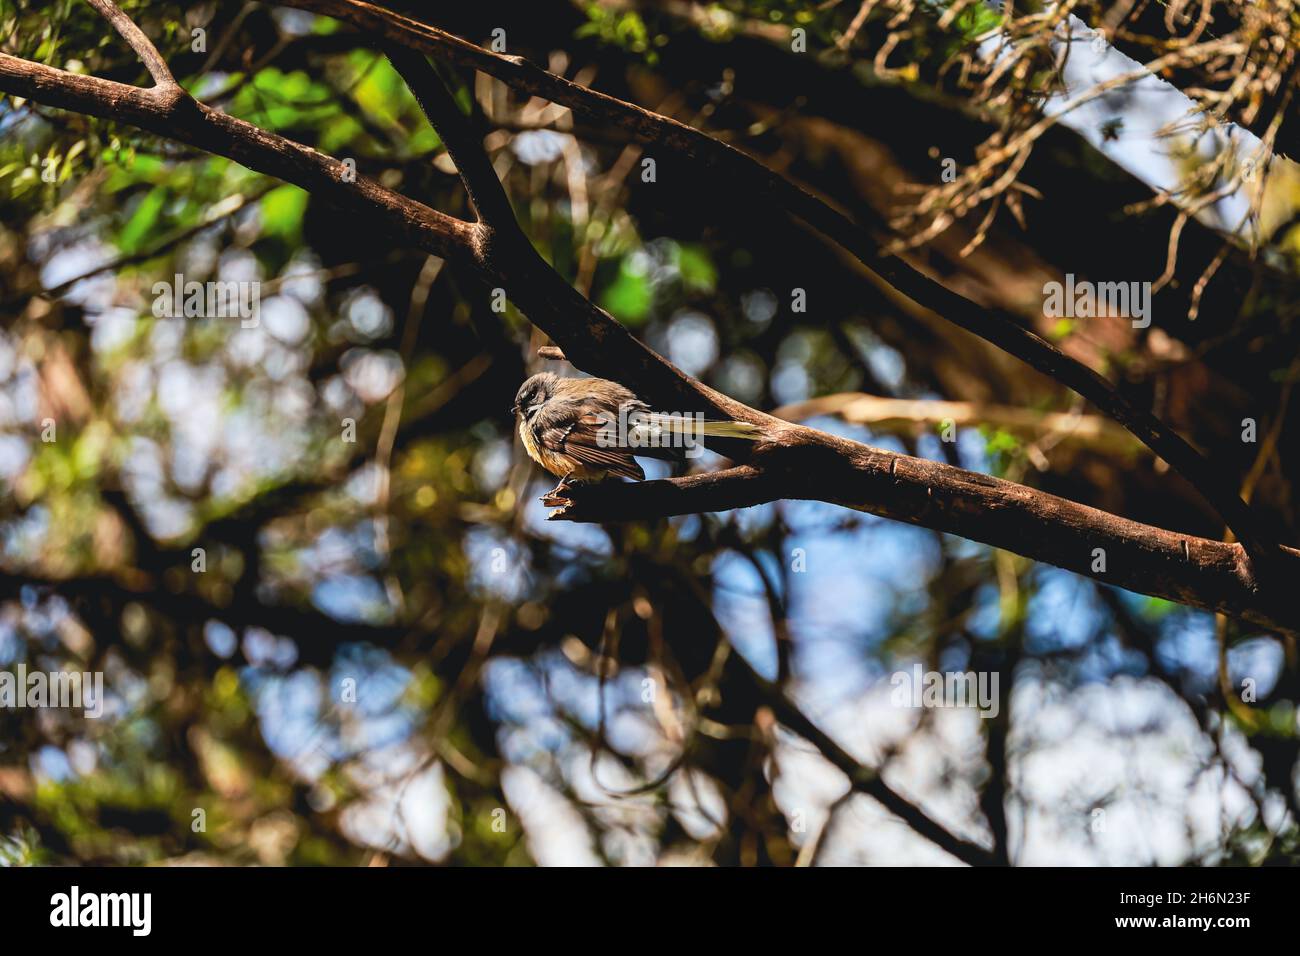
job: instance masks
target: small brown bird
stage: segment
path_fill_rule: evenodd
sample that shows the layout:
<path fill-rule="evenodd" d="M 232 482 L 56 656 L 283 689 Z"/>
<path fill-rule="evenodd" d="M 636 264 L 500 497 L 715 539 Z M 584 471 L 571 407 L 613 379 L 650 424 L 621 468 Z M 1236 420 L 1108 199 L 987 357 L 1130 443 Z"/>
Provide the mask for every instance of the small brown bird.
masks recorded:
<path fill-rule="evenodd" d="M 550 473 L 560 478 L 560 484 L 542 500 L 562 492 L 570 482 L 596 482 L 613 475 L 642 481 L 646 476 L 634 456 L 676 461 L 700 455 L 703 438 L 727 438 L 755 440 L 761 436 L 757 428 L 745 422 L 706 420 L 699 414 L 669 414 L 654 412 L 627 387 L 601 378 L 563 379 L 548 371 L 531 376 L 518 390 L 512 410 L 517 417 L 520 437 L 529 456 Z"/>

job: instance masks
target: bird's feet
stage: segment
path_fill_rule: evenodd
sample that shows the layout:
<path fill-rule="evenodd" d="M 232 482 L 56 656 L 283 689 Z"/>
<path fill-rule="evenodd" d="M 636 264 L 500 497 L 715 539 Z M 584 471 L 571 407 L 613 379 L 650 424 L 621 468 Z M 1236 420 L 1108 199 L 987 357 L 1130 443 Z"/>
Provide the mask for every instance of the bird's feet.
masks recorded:
<path fill-rule="evenodd" d="M 565 475 L 555 488 L 548 492 L 539 499 L 544 506 L 551 507 L 562 507 L 570 503 L 566 493 L 571 485 L 571 476 Z"/>

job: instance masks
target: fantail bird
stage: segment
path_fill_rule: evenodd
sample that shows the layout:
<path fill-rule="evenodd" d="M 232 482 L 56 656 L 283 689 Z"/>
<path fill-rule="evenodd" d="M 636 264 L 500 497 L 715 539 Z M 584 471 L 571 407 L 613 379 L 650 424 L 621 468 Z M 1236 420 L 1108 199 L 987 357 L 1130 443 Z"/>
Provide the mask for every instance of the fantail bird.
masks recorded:
<path fill-rule="evenodd" d="M 529 377 L 519 389 L 513 407 L 524 447 L 531 459 L 562 481 L 547 497 L 552 497 L 574 481 L 600 481 L 611 475 L 644 481 L 645 475 L 634 455 L 674 461 L 693 456 L 692 450 L 702 448 L 702 438 L 759 439 L 759 429 L 745 422 L 706 420 L 700 415 L 655 413 L 627 387 L 601 378 L 564 379 L 548 371 Z"/>

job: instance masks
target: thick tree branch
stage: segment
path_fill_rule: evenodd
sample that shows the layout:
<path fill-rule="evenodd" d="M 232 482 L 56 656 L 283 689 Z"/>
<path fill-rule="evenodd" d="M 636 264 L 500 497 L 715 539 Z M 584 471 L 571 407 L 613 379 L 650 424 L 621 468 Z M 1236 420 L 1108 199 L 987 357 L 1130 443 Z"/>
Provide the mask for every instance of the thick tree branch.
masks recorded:
<path fill-rule="evenodd" d="M 552 519 L 596 522 L 638 520 L 672 515 L 720 511 L 784 499 L 820 500 L 974 540 L 1079 573 L 1099 581 L 1198 608 L 1222 612 L 1265 627 L 1291 631 L 1300 630 L 1300 611 L 1293 602 L 1270 600 L 1262 591 L 1240 545 L 1182 535 L 1139 523 L 1007 481 L 813 432 L 814 440 L 802 433 L 768 446 L 749 463 L 722 471 L 656 481 L 572 486 L 562 495 L 570 502 L 552 515 Z M 1293 580 L 1300 576 L 1300 551 L 1284 547 L 1279 553 L 1283 573 Z"/>
<path fill-rule="evenodd" d="M 399 45 L 388 45 L 385 52 L 407 84 L 449 152 L 478 215 L 476 252 L 481 272 L 504 285 L 510 298 L 527 313 L 533 322 L 588 363 L 585 367 L 604 369 L 606 374 L 617 375 L 614 369 L 635 369 L 621 377 L 637 382 L 644 395 L 658 396 L 673 407 L 703 408 L 724 416 L 775 421 L 691 379 L 633 336 L 611 316 L 580 294 L 539 255 L 517 222 L 502 183 L 497 178 L 479 136 L 461 112 L 448 88 L 424 55 Z M 745 454 L 744 443 L 736 443 L 735 454 Z"/>
<path fill-rule="evenodd" d="M 1239 495 L 1235 484 L 1189 443 L 1152 414 L 1130 403 L 1107 379 L 1023 326 L 1017 317 L 1003 310 L 987 309 L 949 289 L 896 257 L 883 255 L 870 230 L 889 233 L 888 224 L 879 219 L 866 228 L 746 154 L 694 128 L 622 100 L 582 87 L 517 57 L 493 53 L 435 27 L 359 0 L 280 0 L 286 5 L 333 17 L 401 45 L 492 75 L 514 88 L 565 106 L 586 120 L 620 129 L 644 144 L 661 147 L 690 160 L 695 167 L 712 171 L 720 187 L 743 196 L 746 203 L 769 201 L 800 218 L 836 242 L 905 295 L 954 324 L 998 346 L 1078 394 L 1121 423 L 1184 478 L 1213 506 L 1256 562 L 1269 569 L 1280 545 L 1273 532 Z"/>

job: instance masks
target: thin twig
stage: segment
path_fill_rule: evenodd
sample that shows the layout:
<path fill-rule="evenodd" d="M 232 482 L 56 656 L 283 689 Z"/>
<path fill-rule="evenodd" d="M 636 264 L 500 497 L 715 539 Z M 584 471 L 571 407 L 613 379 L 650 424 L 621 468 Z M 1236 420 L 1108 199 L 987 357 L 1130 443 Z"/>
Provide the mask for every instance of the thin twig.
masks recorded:
<path fill-rule="evenodd" d="M 166 62 L 154 45 L 137 25 L 111 0 L 86 0 L 89 4 L 101 14 L 128 43 L 140 58 L 159 88 L 179 88 Z"/>

